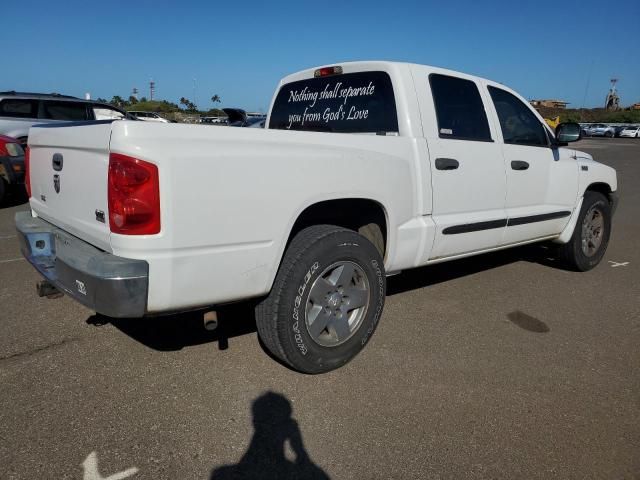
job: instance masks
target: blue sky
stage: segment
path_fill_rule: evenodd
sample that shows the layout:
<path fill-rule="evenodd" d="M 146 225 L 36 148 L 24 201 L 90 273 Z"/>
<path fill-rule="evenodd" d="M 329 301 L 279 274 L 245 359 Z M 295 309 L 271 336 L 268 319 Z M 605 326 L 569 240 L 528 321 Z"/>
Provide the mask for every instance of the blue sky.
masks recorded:
<path fill-rule="evenodd" d="M 571 102 L 572 107 L 603 105 L 611 77 L 620 78 L 618 87 L 624 106 L 640 101 L 640 0 L 618 2 L 594 1 L 468 1 L 410 2 L 340 1 L 187 1 L 24 1 L 7 1 L 2 7 L 3 26 L 0 30 L 0 44 L 4 46 L 4 67 L 0 69 L 0 90 L 55 92 L 81 96 L 90 91 L 93 97 L 129 96 L 134 86 L 147 96 L 149 79 L 156 80 L 156 97 L 176 102 L 182 96 L 194 98 L 200 108 L 211 108 L 210 96 L 217 93 L 222 99 L 222 106 L 234 106 L 252 110 L 267 110 L 277 81 L 286 74 L 316 65 L 354 60 L 394 60 L 436 65 L 482 76 L 507 84 L 528 98 L 557 98 Z"/>

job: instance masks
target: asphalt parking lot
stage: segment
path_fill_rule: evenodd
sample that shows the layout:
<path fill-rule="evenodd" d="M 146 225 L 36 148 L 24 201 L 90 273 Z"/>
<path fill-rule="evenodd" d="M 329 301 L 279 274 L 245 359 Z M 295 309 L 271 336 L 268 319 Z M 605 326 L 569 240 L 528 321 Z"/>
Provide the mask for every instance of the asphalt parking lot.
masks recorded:
<path fill-rule="evenodd" d="M 380 327 L 365 351 L 343 369 L 319 376 L 306 376 L 291 371 L 272 360 L 259 345 L 250 307 L 239 305 L 222 310 L 220 332 L 206 332 L 194 316 L 110 322 L 66 298 L 52 300 L 37 298 L 34 285 L 40 276 L 21 258 L 13 227 L 13 214 L 28 207 L 19 201 L 0 210 L 0 479 L 99 479 L 122 473 L 118 478 L 159 479 L 252 478 L 365 478 L 508 478 L 609 479 L 640 478 L 640 249 L 640 141 L 633 139 L 586 139 L 575 145 L 618 171 L 620 200 L 609 248 L 601 265 L 589 273 L 573 273 L 558 268 L 541 247 L 529 247 L 412 271 L 389 279 L 389 294 Z"/>

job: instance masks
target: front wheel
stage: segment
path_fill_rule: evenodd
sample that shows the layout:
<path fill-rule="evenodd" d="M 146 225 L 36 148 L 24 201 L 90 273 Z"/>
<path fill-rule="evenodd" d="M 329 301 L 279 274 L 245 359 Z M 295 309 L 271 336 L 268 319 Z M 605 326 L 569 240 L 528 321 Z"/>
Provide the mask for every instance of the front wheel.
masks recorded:
<path fill-rule="evenodd" d="M 611 228 L 611 207 L 605 196 L 598 192 L 586 191 L 584 197 L 583 202 L 573 235 L 568 243 L 560 247 L 560 257 L 570 268 L 580 271 L 586 271 L 590 270 L 599 264 L 603 257 L 609 241 Z"/>
<path fill-rule="evenodd" d="M 256 307 L 256 320 L 258 333 L 263 343 L 270 352 L 282 361 L 298 371 L 314 374 L 326 372 L 344 365 L 362 350 L 375 331 L 384 306 L 386 283 L 383 261 L 377 248 L 366 238 L 353 231 L 330 225 L 318 225 L 304 229 L 295 236 L 287 250 L 277 275 L 270 295 Z"/>

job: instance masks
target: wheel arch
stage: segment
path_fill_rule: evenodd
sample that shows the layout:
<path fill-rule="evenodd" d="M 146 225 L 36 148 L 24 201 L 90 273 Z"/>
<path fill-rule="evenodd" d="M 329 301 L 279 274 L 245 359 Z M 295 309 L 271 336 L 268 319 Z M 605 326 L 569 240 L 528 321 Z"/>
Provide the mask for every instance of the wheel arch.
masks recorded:
<path fill-rule="evenodd" d="M 383 249 L 380 253 L 384 259 L 388 251 L 389 237 L 389 222 L 388 211 L 381 202 L 370 198 L 349 197 L 345 198 L 337 198 L 317 201 L 308 205 L 300 211 L 290 227 L 288 237 L 283 249 L 283 253 L 297 233 L 306 228 L 313 225 L 326 224 L 336 225 L 356 231 L 362 227 L 372 223 L 379 226 L 383 239 Z"/>
<path fill-rule="evenodd" d="M 612 190 L 610 184 L 600 181 L 590 183 L 579 197 L 576 207 L 573 212 L 568 223 L 560 236 L 553 241 L 554 243 L 565 244 L 570 240 L 576 227 L 578 218 L 582 205 L 585 193 L 590 191 L 599 193 L 605 196 L 611 206 L 612 215 L 614 212 L 618 201 L 616 192 Z"/>
<path fill-rule="evenodd" d="M 585 190 L 585 194 L 588 191 L 598 192 L 605 196 L 608 200 L 612 210 L 612 214 L 614 213 L 617 206 L 618 199 L 617 194 L 611 187 L 612 186 L 605 182 L 594 182 L 589 184 Z"/>

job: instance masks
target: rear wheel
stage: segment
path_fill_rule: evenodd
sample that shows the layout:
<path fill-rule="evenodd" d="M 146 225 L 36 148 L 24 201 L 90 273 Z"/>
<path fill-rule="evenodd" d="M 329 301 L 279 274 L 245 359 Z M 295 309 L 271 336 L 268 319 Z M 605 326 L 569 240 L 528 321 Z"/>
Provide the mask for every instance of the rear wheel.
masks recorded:
<path fill-rule="evenodd" d="M 560 247 L 560 257 L 570 268 L 580 271 L 586 271 L 590 270 L 599 264 L 603 257 L 609 242 L 611 226 L 611 207 L 605 196 L 597 192 L 587 191 L 584 196 L 583 202 L 578 220 L 572 236 L 568 243 Z"/>
<path fill-rule="evenodd" d="M 0 204 L 2 204 L 6 196 L 8 186 L 4 179 L 0 177 Z"/>
<path fill-rule="evenodd" d="M 315 374 L 329 371 L 344 365 L 362 350 L 376 329 L 384 305 L 386 282 L 382 258 L 377 248 L 366 238 L 353 231 L 330 225 L 319 225 L 304 229 L 294 237 L 286 252 L 270 295 L 256 307 L 256 321 L 259 335 L 266 348 L 275 356 L 298 371 Z"/>
<path fill-rule="evenodd" d="M 608 138 L 612 138 L 614 136 L 613 132 L 607 131 L 609 132 L 605 132 L 605 136 Z"/>

